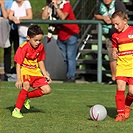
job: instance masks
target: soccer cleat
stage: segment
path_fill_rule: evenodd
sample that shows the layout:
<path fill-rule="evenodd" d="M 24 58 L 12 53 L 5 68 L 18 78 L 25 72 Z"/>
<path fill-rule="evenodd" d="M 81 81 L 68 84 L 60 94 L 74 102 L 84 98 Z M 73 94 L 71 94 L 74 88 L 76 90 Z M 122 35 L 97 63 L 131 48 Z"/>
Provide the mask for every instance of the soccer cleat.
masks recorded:
<path fill-rule="evenodd" d="M 118 114 L 116 118 L 115 119 L 116 122 L 120 121 L 124 121 L 126 119 L 124 114 Z"/>
<path fill-rule="evenodd" d="M 130 115 L 130 106 L 125 106 L 125 118 L 127 119 Z"/>
<path fill-rule="evenodd" d="M 30 100 L 28 99 L 26 99 L 24 103 L 24 107 L 29 110 L 30 108 Z"/>
<path fill-rule="evenodd" d="M 19 112 L 21 111 L 15 108 L 12 113 L 12 116 L 18 118 L 22 118 L 23 116 L 21 112 Z"/>

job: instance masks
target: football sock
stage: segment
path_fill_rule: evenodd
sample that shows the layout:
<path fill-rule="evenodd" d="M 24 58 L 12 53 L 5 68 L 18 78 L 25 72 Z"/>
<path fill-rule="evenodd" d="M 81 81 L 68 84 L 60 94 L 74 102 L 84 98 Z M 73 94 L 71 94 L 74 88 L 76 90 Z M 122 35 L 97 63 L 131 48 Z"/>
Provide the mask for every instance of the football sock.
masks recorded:
<path fill-rule="evenodd" d="M 125 105 L 130 106 L 132 104 L 133 100 L 133 95 L 129 95 L 129 93 L 128 93 L 125 100 Z"/>
<path fill-rule="evenodd" d="M 28 91 L 27 97 L 30 98 L 41 97 L 43 94 L 41 89 L 40 88 L 29 92 Z"/>
<path fill-rule="evenodd" d="M 28 93 L 25 89 L 23 89 L 19 92 L 18 97 L 16 103 L 16 108 L 20 109 L 21 110 L 25 100 L 27 96 L 27 92 Z"/>
<path fill-rule="evenodd" d="M 120 114 L 124 114 L 125 113 L 124 109 L 125 111 L 125 99 L 124 95 L 125 91 L 121 91 L 117 90 L 116 92 L 116 96 L 115 97 L 116 103 L 117 113 Z"/>

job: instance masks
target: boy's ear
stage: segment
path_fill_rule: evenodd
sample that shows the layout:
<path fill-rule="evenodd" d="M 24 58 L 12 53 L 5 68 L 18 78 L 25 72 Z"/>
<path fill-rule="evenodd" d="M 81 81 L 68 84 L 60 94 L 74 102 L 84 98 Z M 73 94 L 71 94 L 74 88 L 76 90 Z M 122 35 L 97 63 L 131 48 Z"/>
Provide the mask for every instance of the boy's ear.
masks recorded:
<path fill-rule="evenodd" d="M 30 37 L 28 36 L 26 38 L 28 42 L 30 39 Z"/>
<path fill-rule="evenodd" d="M 124 19 L 124 23 L 126 26 L 127 22 L 127 19 Z"/>

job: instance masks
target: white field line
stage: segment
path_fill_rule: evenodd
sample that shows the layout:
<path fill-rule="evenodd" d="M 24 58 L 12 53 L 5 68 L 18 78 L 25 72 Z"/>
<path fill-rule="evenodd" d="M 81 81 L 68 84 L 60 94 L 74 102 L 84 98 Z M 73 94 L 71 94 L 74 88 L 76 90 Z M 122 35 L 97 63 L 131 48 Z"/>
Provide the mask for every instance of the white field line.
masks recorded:
<path fill-rule="evenodd" d="M 52 90 L 63 91 L 70 92 L 68 91 L 73 92 L 90 92 L 99 93 L 97 92 L 102 93 L 100 92 L 105 93 L 109 93 L 109 92 L 113 93 L 117 90 L 114 89 L 110 90 L 96 90 L 98 89 L 93 90 L 88 88 L 87 90 L 79 89 L 81 90 L 73 89 L 65 89 L 59 88 L 61 89 L 57 88 L 59 89 L 55 88 L 52 88 Z M 7 89 L 5 88 L 10 89 L 18 89 L 14 87 L 5 87 L 1 86 L 0 88 L 3 89 Z"/>

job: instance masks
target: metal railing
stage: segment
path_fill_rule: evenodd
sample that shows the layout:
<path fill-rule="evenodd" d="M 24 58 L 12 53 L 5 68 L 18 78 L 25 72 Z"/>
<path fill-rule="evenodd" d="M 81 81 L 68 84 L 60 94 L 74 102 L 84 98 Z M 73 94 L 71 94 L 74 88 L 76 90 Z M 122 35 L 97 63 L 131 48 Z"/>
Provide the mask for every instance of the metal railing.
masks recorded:
<path fill-rule="evenodd" d="M 97 69 L 97 82 L 100 83 L 102 82 L 102 24 L 104 24 L 104 23 L 103 21 L 95 20 L 24 20 L 20 23 L 25 24 L 88 24 L 86 25 L 90 24 L 94 24 L 98 26 L 98 54 Z M 129 24 L 132 25 L 133 25 L 133 21 L 129 21 Z"/>
<path fill-rule="evenodd" d="M 97 0 L 77 0 L 73 6 L 73 11 L 77 20 L 91 20 L 93 19 L 95 10 L 96 10 Z M 81 28 L 79 35 L 79 36 L 81 39 L 83 35 L 86 36 L 85 32 L 89 32 L 89 31 L 91 27 L 90 25 L 80 25 L 80 30 Z M 82 45 L 82 43 L 83 39 L 85 39 L 84 37 L 81 41 L 82 42 L 78 44 L 81 45 Z"/>

